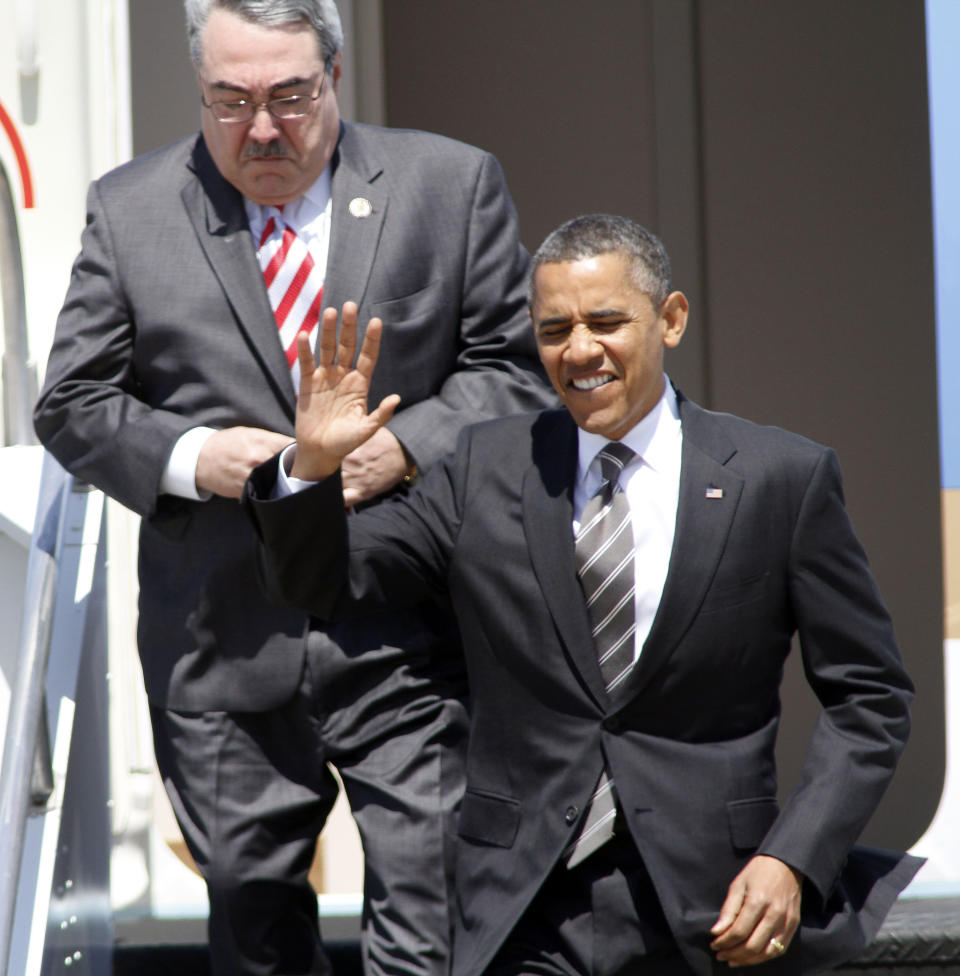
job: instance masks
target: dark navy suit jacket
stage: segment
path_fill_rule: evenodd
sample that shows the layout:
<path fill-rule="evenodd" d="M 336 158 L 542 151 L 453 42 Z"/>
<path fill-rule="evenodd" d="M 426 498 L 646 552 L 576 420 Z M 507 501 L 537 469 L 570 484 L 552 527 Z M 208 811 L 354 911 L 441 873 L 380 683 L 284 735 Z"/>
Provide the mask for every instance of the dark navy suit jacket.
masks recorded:
<path fill-rule="evenodd" d="M 713 972 L 709 933 L 733 877 L 754 853 L 772 854 L 803 872 L 807 879 L 802 927 L 786 955 L 763 967 L 770 972 L 813 971 L 849 958 L 873 936 L 893 900 L 921 864 L 917 859 L 852 848 L 887 785 L 907 736 L 912 686 L 902 667 L 892 626 L 844 507 L 838 463 L 832 451 L 792 434 L 703 410 L 681 396 L 682 464 L 675 540 L 659 610 L 626 688 L 614 704 L 606 696 L 575 571 L 571 522 L 577 431 L 565 409 L 491 422 L 465 430 L 455 453 L 408 496 L 346 520 L 338 514 L 340 483 L 336 476 L 296 496 L 270 501 L 276 464 L 262 465 L 247 484 L 247 505 L 261 535 L 266 575 L 284 599 L 323 618 L 362 613 L 383 605 L 409 605 L 428 597 L 452 601 L 466 654 L 472 711 L 466 791 L 460 814 L 456 881 L 459 910 L 454 969 L 456 976 L 481 973 L 555 865 L 575 828 L 570 812 L 584 809 L 605 762 L 613 773 L 623 812 L 680 947 L 697 973 Z M 774 755 L 783 665 L 796 632 L 809 681 L 823 706 L 797 786 L 779 806 Z"/>

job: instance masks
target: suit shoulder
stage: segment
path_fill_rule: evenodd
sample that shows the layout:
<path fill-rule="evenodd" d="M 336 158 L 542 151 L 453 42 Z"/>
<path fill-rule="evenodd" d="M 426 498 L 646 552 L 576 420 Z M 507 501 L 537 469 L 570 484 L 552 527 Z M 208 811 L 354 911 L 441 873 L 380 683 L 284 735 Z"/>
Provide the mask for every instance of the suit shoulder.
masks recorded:
<path fill-rule="evenodd" d="M 189 177 L 189 167 L 199 136 L 195 133 L 169 144 L 133 158 L 105 174 L 94 182 L 102 195 L 126 194 L 132 189 L 141 194 L 145 185 L 153 187 L 166 183 L 172 186 L 181 184 Z"/>
<path fill-rule="evenodd" d="M 524 412 L 482 421 L 464 427 L 460 434 L 460 440 L 474 444 L 480 444 L 530 438 L 544 415 L 565 412 L 558 410 Z"/>
<path fill-rule="evenodd" d="M 413 158 L 441 163 L 445 160 L 473 161 L 475 165 L 492 155 L 487 151 L 447 136 L 421 130 L 381 127 L 359 123 L 344 123 L 344 146 L 353 144 L 371 150 L 381 151 L 390 158 Z"/>
<path fill-rule="evenodd" d="M 524 412 L 471 424 L 460 431 L 456 453 L 462 458 L 469 456 L 475 460 L 500 467 L 527 464 L 531 458 L 545 451 L 549 453 L 552 444 L 558 448 L 571 438 L 575 441 L 576 428 L 565 408 L 550 408 L 545 410 Z"/>
<path fill-rule="evenodd" d="M 798 433 L 773 425 L 764 425 L 735 415 L 722 413 L 714 414 L 725 426 L 730 436 L 736 436 L 737 440 L 748 445 L 754 445 L 756 450 L 765 450 L 788 451 L 802 455 L 821 455 L 830 448 Z"/>
<path fill-rule="evenodd" d="M 558 433 L 573 426 L 565 408 L 551 408 L 544 410 L 527 411 L 473 423 L 461 429 L 459 436 L 459 449 L 471 451 L 497 451 L 503 454 L 516 448 L 527 451 L 530 441 L 547 436 L 555 429 Z"/>
<path fill-rule="evenodd" d="M 737 451 L 777 457 L 788 455 L 799 457 L 818 458 L 832 449 L 805 436 L 774 425 L 766 425 L 726 412 L 708 410 L 681 396 L 681 413 L 685 435 L 689 433 L 695 439 L 709 437 L 726 438 Z"/>
<path fill-rule="evenodd" d="M 799 486 L 806 485 L 824 464 L 834 480 L 843 480 L 837 454 L 830 448 L 794 432 L 773 425 L 763 425 L 729 413 L 709 411 L 686 402 L 681 406 L 684 444 L 703 453 L 747 478 L 761 481 L 769 486 L 776 484 Z"/>

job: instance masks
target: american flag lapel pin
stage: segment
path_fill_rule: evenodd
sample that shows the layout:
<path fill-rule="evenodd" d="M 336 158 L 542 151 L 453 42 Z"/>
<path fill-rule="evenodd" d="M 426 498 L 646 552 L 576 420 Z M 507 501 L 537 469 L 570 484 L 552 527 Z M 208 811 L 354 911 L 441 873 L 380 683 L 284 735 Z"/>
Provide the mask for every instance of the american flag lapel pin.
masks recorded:
<path fill-rule="evenodd" d="M 706 489 L 705 494 L 706 499 L 722 499 L 724 494 L 723 489 L 710 484 Z"/>

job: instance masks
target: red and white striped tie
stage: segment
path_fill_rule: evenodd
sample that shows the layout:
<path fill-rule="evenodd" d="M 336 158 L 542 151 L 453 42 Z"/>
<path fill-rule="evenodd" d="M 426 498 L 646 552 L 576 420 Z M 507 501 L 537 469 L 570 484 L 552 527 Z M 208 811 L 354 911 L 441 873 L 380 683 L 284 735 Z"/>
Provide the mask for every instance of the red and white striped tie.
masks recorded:
<path fill-rule="evenodd" d="M 298 391 L 300 375 L 296 349 L 296 337 L 301 332 L 308 333 L 312 347 L 315 343 L 323 293 L 323 271 L 317 268 L 304 240 L 296 234 L 292 228 L 283 221 L 281 209 L 271 208 L 276 214 L 271 214 L 263 229 L 258 248 L 258 258 L 277 325 L 280 340 L 290 367 L 294 391 Z"/>

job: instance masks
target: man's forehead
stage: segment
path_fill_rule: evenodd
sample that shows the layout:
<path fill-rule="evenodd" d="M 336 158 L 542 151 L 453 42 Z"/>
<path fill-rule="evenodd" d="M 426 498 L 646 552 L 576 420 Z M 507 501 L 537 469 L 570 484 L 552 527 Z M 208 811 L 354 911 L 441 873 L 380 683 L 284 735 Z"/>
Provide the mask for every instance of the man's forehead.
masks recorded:
<path fill-rule="evenodd" d="M 307 76 L 293 75 L 275 80 L 267 83 L 263 86 L 269 91 L 288 89 L 315 84 L 318 80 L 315 73 Z M 206 77 L 206 84 L 212 89 L 222 89 L 230 91 L 247 93 L 251 90 L 251 86 L 223 77 Z M 258 83 L 257 87 L 261 87 Z"/>
<path fill-rule="evenodd" d="M 213 10 L 203 30 L 201 48 L 202 68 L 210 83 L 224 83 L 230 87 L 255 82 L 277 88 L 292 79 L 311 78 L 323 67 L 322 49 L 317 35 L 307 22 L 296 22 L 285 25 L 267 26 L 252 22 L 230 11 Z"/>
<path fill-rule="evenodd" d="M 578 279 L 591 279 L 602 276 L 612 281 L 618 278 L 629 279 L 629 263 L 625 255 L 616 251 L 612 251 L 555 261 L 543 261 L 536 270 L 536 275 L 555 281 L 570 281 Z"/>
<path fill-rule="evenodd" d="M 631 274 L 629 265 L 622 255 L 616 252 L 609 252 L 604 254 L 562 261 L 543 262 L 536 268 L 533 278 L 532 298 L 539 302 L 560 302 L 576 300 L 586 295 L 618 294 L 624 298 L 644 293 L 638 289 Z"/>

